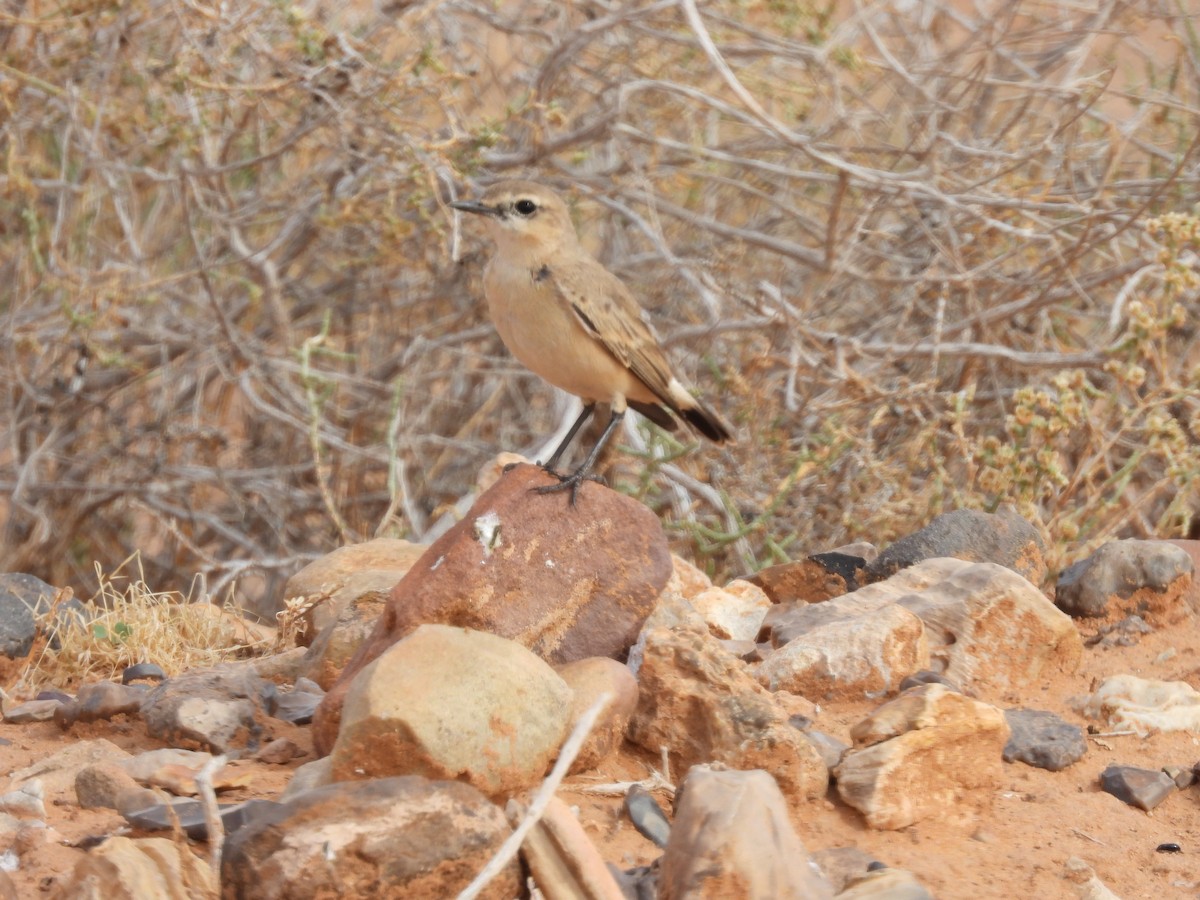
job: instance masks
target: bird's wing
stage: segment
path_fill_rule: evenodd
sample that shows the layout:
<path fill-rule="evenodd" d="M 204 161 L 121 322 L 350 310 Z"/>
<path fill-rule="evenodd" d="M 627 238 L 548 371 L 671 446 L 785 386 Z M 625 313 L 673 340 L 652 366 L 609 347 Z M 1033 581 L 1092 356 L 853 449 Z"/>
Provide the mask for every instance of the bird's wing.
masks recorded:
<path fill-rule="evenodd" d="M 670 365 L 655 333 L 640 305 L 621 281 L 596 261 L 588 259 L 551 267 L 551 275 L 560 301 L 570 308 L 583 328 L 646 385 L 648 389 L 668 407 L 678 412 L 677 403 L 672 397 L 669 386 L 673 378 Z"/>

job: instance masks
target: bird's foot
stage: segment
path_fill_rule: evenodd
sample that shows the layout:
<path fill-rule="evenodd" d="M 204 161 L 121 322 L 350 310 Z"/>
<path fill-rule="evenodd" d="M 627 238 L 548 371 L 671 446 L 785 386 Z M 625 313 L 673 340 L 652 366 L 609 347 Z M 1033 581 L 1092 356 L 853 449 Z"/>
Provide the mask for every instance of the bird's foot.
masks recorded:
<path fill-rule="evenodd" d="M 583 470 L 579 470 L 569 475 L 563 475 L 543 466 L 543 470 L 558 480 L 558 484 L 544 485 L 531 489 L 537 494 L 550 494 L 570 490 L 570 505 L 575 508 L 578 492 L 583 482 L 590 481 L 605 485 L 605 481 L 600 475 L 590 474 Z"/>

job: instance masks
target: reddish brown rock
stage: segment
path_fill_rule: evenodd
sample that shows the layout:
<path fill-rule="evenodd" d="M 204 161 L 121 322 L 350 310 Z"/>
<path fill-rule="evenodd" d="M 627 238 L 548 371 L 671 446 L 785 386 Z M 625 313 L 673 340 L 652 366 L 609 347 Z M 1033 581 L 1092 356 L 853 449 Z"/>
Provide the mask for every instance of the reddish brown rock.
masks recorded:
<path fill-rule="evenodd" d="M 805 559 L 769 566 L 744 579 L 762 588 L 773 603 L 797 602 L 814 603 L 824 601 L 857 590 L 862 582 L 866 558 L 836 551 L 814 555 Z"/>
<path fill-rule="evenodd" d="M 565 493 L 538 495 L 532 489 L 555 481 L 536 466 L 517 466 L 480 497 L 465 518 L 434 543 L 396 587 L 370 639 L 353 658 L 320 707 L 314 721 L 314 746 L 324 755 L 335 743 L 344 695 L 354 676 L 386 649 L 421 624 L 439 623 L 485 631 L 519 642 L 550 663 L 559 664 L 594 656 L 620 656 L 628 650 L 672 573 L 672 561 L 662 527 L 652 512 L 636 501 L 591 482 L 584 484 L 574 508 Z"/>

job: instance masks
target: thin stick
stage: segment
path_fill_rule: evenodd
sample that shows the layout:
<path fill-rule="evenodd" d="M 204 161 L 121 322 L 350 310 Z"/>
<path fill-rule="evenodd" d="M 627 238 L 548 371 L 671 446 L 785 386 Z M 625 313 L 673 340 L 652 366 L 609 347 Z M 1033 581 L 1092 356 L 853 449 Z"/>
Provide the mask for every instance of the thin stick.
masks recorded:
<path fill-rule="evenodd" d="M 208 841 L 211 853 L 210 864 L 213 872 L 219 883 L 224 836 L 223 823 L 220 814 L 213 782 L 214 774 L 226 765 L 227 759 L 226 755 L 220 754 L 209 759 L 195 777 L 198 798 L 202 805 L 208 836 Z"/>
<path fill-rule="evenodd" d="M 592 705 L 580 718 L 563 746 L 557 761 L 533 798 L 522 821 L 500 847 L 496 854 L 476 877 L 458 896 L 458 900 L 474 900 L 498 873 L 503 870 L 516 855 L 526 836 L 541 818 L 547 805 L 578 754 L 600 714 L 613 698 L 611 692 L 599 695 Z"/>

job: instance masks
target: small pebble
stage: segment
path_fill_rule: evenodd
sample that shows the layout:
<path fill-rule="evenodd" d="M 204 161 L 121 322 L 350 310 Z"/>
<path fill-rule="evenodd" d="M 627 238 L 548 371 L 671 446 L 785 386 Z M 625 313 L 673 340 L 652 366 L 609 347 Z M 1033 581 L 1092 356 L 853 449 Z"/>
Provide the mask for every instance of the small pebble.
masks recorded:
<path fill-rule="evenodd" d="M 159 665 L 151 663 L 138 663 L 125 668 L 122 673 L 122 684 L 129 684 L 135 681 L 145 680 L 160 681 L 166 679 L 166 673 Z"/>
<path fill-rule="evenodd" d="M 635 828 L 638 832 L 661 848 L 665 847 L 669 839 L 671 827 L 664 812 L 649 792 L 635 784 L 630 787 L 625 796 L 625 808 Z"/>
<path fill-rule="evenodd" d="M 37 779 L 33 779 L 20 786 L 19 790 L 0 795 L 0 810 L 20 818 L 36 818 L 41 819 L 45 817 L 44 790 L 41 781 Z"/>
<path fill-rule="evenodd" d="M 1165 800 L 1170 794 L 1177 790 L 1175 782 L 1163 772 L 1113 764 L 1107 767 L 1100 776 L 1101 788 L 1126 803 L 1146 811 L 1150 811 Z"/>
<path fill-rule="evenodd" d="M 942 674 L 931 670 L 922 670 L 904 678 L 899 685 L 897 690 L 901 693 L 911 688 L 927 684 L 940 684 L 956 692 L 961 692 L 959 685 Z"/>

